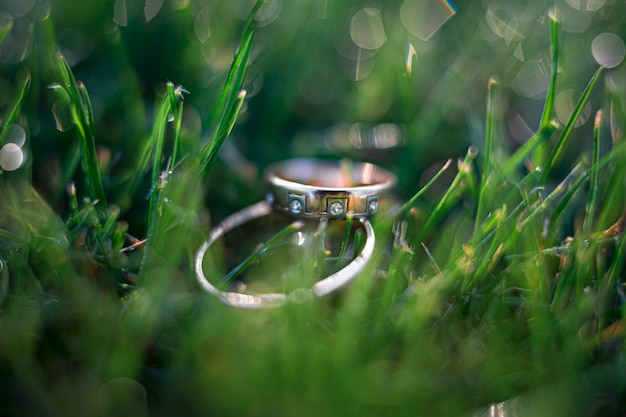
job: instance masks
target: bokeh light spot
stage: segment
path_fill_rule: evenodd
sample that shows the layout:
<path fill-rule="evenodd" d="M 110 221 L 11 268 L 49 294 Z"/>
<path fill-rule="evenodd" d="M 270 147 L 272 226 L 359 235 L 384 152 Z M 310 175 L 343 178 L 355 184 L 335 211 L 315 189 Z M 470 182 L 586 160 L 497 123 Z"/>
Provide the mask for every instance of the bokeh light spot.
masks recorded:
<path fill-rule="evenodd" d="M 520 61 L 524 62 L 524 54 L 523 49 L 521 43 L 516 47 L 516 48 L 513 55 L 516 58 Z"/>
<path fill-rule="evenodd" d="M 428 0 L 424 1 L 416 0 L 405 0 L 400 9 L 400 17 L 403 24 L 408 31 L 421 40 L 426 41 L 432 37 L 442 25 L 456 13 L 456 9 L 449 1 L 441 0 Z"/>
<path fill-rule="evenodd" d="M 14 171 L 18 169 L 22 164 L 24 160 L 24 155 L 22 150 L 19 146 L 14 143 L 6 143 L 0 150 L 0 166 L 3 170 L 8 171 Z"/>
<path fill-rule="evenodd" d="M 624 59 L 626 51 L 624 43 L 622 39 L 613 33 L 602 33 L 595 38 L 592 42 L 591 48 L 594 59 L 601 65 L 607 68 L 613 68 L 619 65 Z"/>
<path fill-rule="evenodd" d="M 16 144 L 20 148 L 24 146 L 26 139 L 26 134 L 24 129 L 20 125 L 14 124 L 10 126 L 10 127 L 5 141 Z"/>
<path fill-rule="evenodd" d="M 34 10 L 33 16 L 35 20 L 42 21 L 44 21 L 50 17 L 51 11 L 51 5 L 49 1 L 44 1 L 37 4 L 37 5 Z"/>
<path fill-rule="evenodd" d="M 10 31 L 13 27 L 14 22 L 11 16 L 5 13 L 0 13 L 0 33 L 4 34 L 10 32 Z"/>
<path fill-rule="evenodd" d="M 190 4 L 190 0 L 172 0 L 171 3 L 173 9 L 178 10 L 184 10 L 188 8 Z"/>
<path fill-rule="evenodd" d="M 144 8 L 144 14 L 147 22 L 151 21 L 159 12 L 161 9 L 163 5 L 164 0 L 146 0 Z"/>
<path fill-rule="evenodd" d="M 194 24 L 194 31 L 196 36 L 201 43 L 206 42 L 211 35 L 209 16 L 209 7 L 205 7 L 200 10 L 196 16 Z"/>
<path fill-rule="evenodd" d="M 511 83 L 511 87 L 514 91 L 522 96 L 530 98 L 537 98 L 546 91 L 549 83 L 549 69 L 544 61 L 536 60 L 525 62 Z"/>
<path fill-rule="evenodd" d="M 585 11 L 589 12 L 598 10 L 604 6 L 607 0 L 566 0 L 569 5 L 573 8 L 580 11 Z"/>
<path fill-rule="evenodd" d="M 255 18 L 256 23 L 260 27 L 267 26 L 276 20 L 280 14 L 283 6 L 282 0 L 267 0 L 260 8 Z M 235 14 L 243 20 L 247 19 L 247 18 L 255 3 L 255 2 L 247 0 L 232 0 L 230 3 Z"/>
<path fill-rule="evenodd" d="M 379 49 L 386 41 L 386 36 L 383 23 L 381 17 L 380 10 L 373 8 L 363 8 L 353 15 L 350 25 L 350 34 L 354 43 L 361 48 L 371 50 Z"/>
<path fill-rule="evenodd" d="M 114 12 L 113 21 L 120 26 L 126 27 L 128 19 L 127 14 L 126 0 L 116 0 L 114 7 Z"/>
<path fill-rule="evenodd" d="M 417 62 L 418 58 L 417 53 L 414 47 L 410 42 L 408 45 L 408 47 L 406 61 L 406 70 L 408 75 L 411 76 L 412 73 L 412 69 L 413 61 Z"/>
<path fill-rule="evenodd" d="M 351 146 L 356 149 L 390 149 L 403 143 L 403 130 L 399 125 L 391 123 L 385 123 L 376 125 L 372 125 L 360 123 L 356 123 L 351 126 L 348 135 Z"/>
<path fill-rule="evenodd" d="M 121 377 L 112 379 L 103 385 L 98 392 L 97 399 L 97 411 L 102 415 L 116 415 L 131 414 L 140 417 L 144 417 L 148 415 L 147 410 L 147 392 L 144 386 L 138 381 L 128 378 Z"/>
<path fill-rule="evenodd" d="M 575 11 L 564 9 L 554 9 L 559 21 L 562 22 L 562 26 L 564 31 L 572 33 L 582 33 L 590 26 L 592 13 L 582 13 Z"/>
<path fill-rule="evenodd" d="M 555 102 L 555 112 L 558 119 L 564 126 L 567 122 L 572 114 L 581 94 L 580 92 L 573 89 L 568 89 L 557 95 Z M 592 112 L 591 105 L 587 102 L 574 125 L 576 127 L 583 125 L 589 118 Z"/>
<path fill-rule="evenodd" d="M 503 10 L 495 8 L 489 7 L 486 13 L 486 20 L 490 29 L 499 37 L 505 40 L 507 45 L 514 41 L 519 41 L 525 37 L 518 30 L 519 25 L 516 17 L 509 18 Z"/>
<path fill-rule="evenodd" d="M 3 12 L 7 13 L 15 19 L 23 17 L 31 11 L 35 4 L 36 0 L 2 0 L 0 3 L 0 8 Z"/>

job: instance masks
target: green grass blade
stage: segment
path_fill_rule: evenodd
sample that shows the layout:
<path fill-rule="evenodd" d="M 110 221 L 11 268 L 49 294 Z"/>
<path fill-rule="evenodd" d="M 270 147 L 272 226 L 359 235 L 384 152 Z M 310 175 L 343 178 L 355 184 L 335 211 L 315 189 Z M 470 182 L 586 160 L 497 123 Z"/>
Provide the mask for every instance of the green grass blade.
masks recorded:
<path fill-rule="evenodd" d="M 173 137 L 172 154 L 171 158 L 172 162 L 172 167 L 175 167 L 178 163 L 178 156 L 180 144 L 180 137 L 182 126 L 183 104 L 184 94 L 188 92 L 181 86 L 174 88 L 173 83 L 168 83 L 167 87 L 172 109 L 174 109 L 174 121 Z M 167 176 L 171 175 L 171 170 Z"/>
<path fill-rule="evenodd" d="M 465 157 L 462 162 L 457 174 L 431 214 L 426 221 L 417 240 L 415 242 L 421 242 L 421 237 L 428 232 L 433 225 L 437 218 L 441 215 L 446 203 L 450 197 L 457 189 L 463 177 L 469 174 L 465 171 L 471 170 L 471 165 L 476 157 L 478 152 L 474 146 L 471 146 L 468 150 Z M 413 247 L 416 247 L 414 243 Z"/>
<path fill-rule="evenodd" d="M 482 171 L 476 214 L 476 217 L 474 225 L 474 236 L 476 237 L 479 226 L 483 220 L 484 214 L 484 207 L 486 203 L 487 191 L 490 189 L 489 184 L 492 167 L 491 157 L 493 142 L 493 132 L 495 120 L 495 114 L 494 110 L 495 100 L 495 91 L 497 84 L 495 80 L 491 79 L 488 85 L 488 91 L 485 138 L 485 147 Z"/>
<path fill-rule="evenodd" d="M 600 149 L 600 130 L 602 119 L 602 110 L 599 110 L 596 114 L 594 122 L 593 134 L 594 140 L 592 160 L 592 169 L 591 173 L 589 195 L 586 207 L 585 219 L 583 225 L 583 233 L 588 237 L 591 233 L 593 223 L 597 204 L 598 174 L 598 169 Z"/>
<path fill-rule="evenodd" d="M 239 45 L 235 54 L 223 89 L 217 104 L 214 116 L 212 122 L 213 134 L 210 138 L 207 145 L 201 151 L 201 158 L 202 172 L 207 173 L 210 169 L 217 154 L 233 127 L 245 97 L 245 91 L 241 90 L 253 47 L 254 39 L 255 17 L 263 2 L 259 0 L 251 11 L 246 22 L 242 36 Z"/>
<path fill-rule="evenodd" d="M 563 181 L 558 184 L 555 188 L 541 203 L 537 208 L 532 211 L 529 215 L 521 224 L 519 228 L 523 230 L 535 219 L 546 211 L 548 207 L 556 201 L 556 199 L 564 195 L 568 194 L 567 191 L 577 190 L 580 185 L 581 178 L 585 176 L 580 176 L 580 172 L 582 169 L 582 164 L 577 164 Z M 557 208 L 552 214 L 560 213 Z"/>
<path fill-rule="evenodd" d="M 560 23 L 554 13 L 550 13 L 549 21 L 550 25 L 551 56 L 552 60 L 551 65 L 551 73 L 550 80 L 542 114 L 540 121 L 540 128 L 547 126 L 551 123 L 552 114 L 554 113 L 554 103 L 555 89 L 558 71 L 559 57 L 559 41 Z"/>
<path fill-rule="evenodd" d="M 5 120 L 0 133 L 0 147 L 4 144 L 11 126 L 15 121 L 18 115 L 31 84 L 31 76 L 29 73 L 24 80 L 19 93 L 17 99 L 15 103 L 9 112 Z"/>
<path fill-rule="evenodd" d="M 223 288 L 246 269 L 255 262 L 274 245 L 290 235 L 302 229 L 306 225 L 301 221 L 295 221 L 282 229 L 255 250 L 243 261 L 231 270 L 218 284 L 217 288 Z"/>
<path fill-rule="evenodd" d="M 86 174 L 88 182 L 93 194 L 92 197 L 101 201 L 106 205 L 106 198 L 103 186 L 103 183 L 99 167 L 95 139 L 93 111 L 91 103 L 85 86 L 81 81 L 78 85 L 81 100 L 81 104 L 80 108 L 84 110 L 81 114 L 83 118 L 83 125 L 85 129 L 82 140 L 82 161 Z"/>
<path fill-rule="evenodd" d="M 554 120 L 545 125 L 540 126 L 539 130 L 528 139 L 508 160 L 502 167 L 502 173 L 505 178 L 507 178 L 511 176 L 513 172 L 519 168 L 527 157 L 532 153 L 534 149 L 549 138 L 556 130 L 558 126 Z"/>
<path fill-rule="evenodd" d="M 63 99 L 70 108 L 70 112 L 72 116 L 72 120 L 77 129 L 81 148 L 81 163 L 91 199 L 106 205 L 106 198 L 101 177 L 96 150 L 93 126 L 93 113 L 87 91 L 83 84 L 77 82 L 73 74 L 69 65 L 62 54 L 57 55 L 57 66 L 64 85 L 54 85 L 50 87 Z"/>
<path fill-rule="evenodd" d="M 182 115 L 182 102 L 184 89 L 180 87 L 174 88 L 172 83 L 167 84 L 167 94 L 163 97 L 155 118 L 152 132 L 147 142 L 154 147 L 152 161 L 151 188 L 149 205 L 147 241 L 144 251 L 139 276 L 141 280 L 144 275 L 142 272 L 151 255 L 153 238 L 158 229 L 163 211 L 164 198 L 173 170 L 172 164 L 178 145 Z M 172 110 L 174 114 L 174 143 L 173 156 L 169 157 L 166 167 L 162 170 L 162 162 L 166 138 L 166 132 Z M 151 152 L 144 152 L 149 156 Z"/>
<path fill-rule="evenodd" d="M 0 22 L 0 46 L 2 45 L 7 36 L 11 31 L 13 29 L 14 23 L 13 19 L 9 17 L 4 16 L 0 16 L 0 20 L 2 20 L 2 22 Z"/>
<path fill-rule="evenodd" d="M 399 218 L 400 217 L 413 206 L 416 202 L 436 181 L 450 166 L 452 163 L 453 159 L 448 159 L 444 165 L 439 170 L 415 195 L 404 204 L 401 207 L 398 213 Z"/>
<path fill-rule="evenodd" d="M 542 179 L 542 184 L 545 184 L 550 173 L 561 153 L 565 145 L 576 122 L 589 98 L 590 93 L 597 82 L 604 68 L 602 65 L 595 73 L 587 85 L 572 113 L 559 139 L 544 168 Z"/>
<path fill-rule="evenodd" d="M 239 45 L 235 54 L 227 77 L 212 118 L 211 125 L 216 132 L 222 121 L 228 115 L 238 93 L 241 88 L 242 83 L 250 56 L 253 44 L 254 24 L 255 17 L 264 1 L 257 1 L 250 13 L 245 24 Z"/>
<path fill-rule="evenodd" d="M 247 94 L 245 90 L 241 90 L 237 96 L 237 101 L 236 101 L 229 118 L 225 120 L 224 125 L 220 127 L 219 134 L 212 139 L 207 148 L 207 152 L 204 152 L 205 156 L 201 163 L 201 172 L 208 173 L 221 147 L 227 138 L 235 124 L 240 110 Z"/>
<path fill-rule="evenodd" d="M 336 271 L 344 267 L 348 263 L 349 259 L 344 259 L 346 253 L 349 246 L 349 240 L 352 228 L 354 216 L 350 212 L 346 217 L 346 225 L 345 223 L 343 238 L 341 247 L 337 262 L 335 266 L 335 271 Z"/>

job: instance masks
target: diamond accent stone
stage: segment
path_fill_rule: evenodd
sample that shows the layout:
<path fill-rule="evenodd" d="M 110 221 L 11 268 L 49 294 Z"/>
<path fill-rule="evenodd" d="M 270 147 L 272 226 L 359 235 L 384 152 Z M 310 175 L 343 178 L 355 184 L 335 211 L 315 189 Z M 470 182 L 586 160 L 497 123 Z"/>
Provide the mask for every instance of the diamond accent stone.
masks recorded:
<path fill-rule="evenodd" d="M 380 206 L 379 200 L 371 200 L 368 205 L 368 211 L 371 213 L 375 213 L 379 210 L 379 206 Z"/>
<path fill-rule="evenodd" d="M 291 213 L 296 214 L 297 214 L 301 213 L 303 208 L 302 203 L 298 200 L 292 200 L 289 205 L 289 209 Z"/>
<path fill-rule="evenodd" d="M 343 205 L 339 202 L 334 202 L 330 204 L 329 211 L 331 215 L 336 216 L 341 215 L 344 211 Z"/>

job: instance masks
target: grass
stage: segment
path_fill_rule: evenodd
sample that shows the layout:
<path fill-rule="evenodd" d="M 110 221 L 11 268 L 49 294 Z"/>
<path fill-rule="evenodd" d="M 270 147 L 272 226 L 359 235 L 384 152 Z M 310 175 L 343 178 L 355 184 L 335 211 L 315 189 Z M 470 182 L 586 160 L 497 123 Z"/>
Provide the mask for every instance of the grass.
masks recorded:
<path fill-rule="evenodd" d="M 555 14 L 541 9 L 534 20 L 508 27 L 511 36 L 525 32 L 524 53 L 550 57 L 541 100 L 520 96 L 508 72 L 525 63 L 509 59 L 515 47 L 487 32 L 482 2 L 468 2 L 427 44 L 411 39 L 410 74 L 405 67 L 406 36 L 399 18 L 384 8 L 387 44 L 360 66 L 361 81 L 324 73 L 317 64 L 344 66 L 328 28 L 355 12 L 338 5 L 301 2 L 284 6 L 276 21 L 265 26 L 272 9 L 259 3 L 238 18 L 226 3 L 215 2 L 207 16 L 215 16 L 208 43 L 183 37 L 205 12 L 181 1 L 164 6 L 149 1 L 151 20 L 142 24 L 131 5 L 124 15 L 125 28 L 111 24 L 111 10 L 94 7 L 89 13 L 55 5 L 49 15 L 30 16 L 36 47 L 19 62 L 3 64 L 1 104 L 0 147 L 11 140 L 11 125 L 24 127 L 26 164 L 14 171 L 0 171 L 0 367 L 2 415 L 312 415 L 488 415 L 499 407 L 534 415 L 624 415 L 624 258 L 625 171 L 623 66 L 611 69 L 589 63 L 581 70 L 584 52 L 570 48 L 575 39 L 592 39 L 605 25 L 618 31 L 620 6 L 608 3 L 600 13 L 579 13 L 599 20 L 575 36 Z M 273 160 L 301 155 L 374 160 L 399 176 L 398 197 L 373 219 L 377 238 L 375 256 L 358 279 L 340 294 L 254 312 L 232 309 L 201 290 L 194 280 L 193 256 L 217 220 L 264 197 L 260 169 Z M 321 271 L 344 265 L 364 238 L 351 225 L 340 231 L 330 222 L 305 228 L 298 222 L 281 230 L 282 219 L 270 219 L 230 235 L 228 242 L 216 247 L 205 273 L 216 286 L 248 272 L 268 274 L 288 286 L 315 281 Z M 314 138 L 328 126 L 339 129 L 343 120 L 402 124 L 407 137 L 394 149 L 361 149 Z M 98 48 L 81 62 L 63 30 L 70 23 L 80 28 Z M 511 146 L 514 115 L 529 114 L 536 126 L 523 143 Z M 559 93 L 570 87 L 582 91 L 567 120 L 558 120 Z M 25 22 L 18 19 L 0 30 L 4 51 L 17 44 L 10 31 Z M 296 251 L 286 238 L 296 229 L 315 238 Z M 145 85 L 162 70 L 179 77 L 185 88 L 163 77 L 160 85 Z M 142 73 L 142 47 L 151 59 L 168 61 Z M 327 83 L 335 83 L 329 96 L 309 94 Z M 577 124 L 589 107 L 596 116 L 592 123 Z M 495 57 L 473 56 L 487 46 Z M 218 64 L 227 52 L 229 65 Z"/>

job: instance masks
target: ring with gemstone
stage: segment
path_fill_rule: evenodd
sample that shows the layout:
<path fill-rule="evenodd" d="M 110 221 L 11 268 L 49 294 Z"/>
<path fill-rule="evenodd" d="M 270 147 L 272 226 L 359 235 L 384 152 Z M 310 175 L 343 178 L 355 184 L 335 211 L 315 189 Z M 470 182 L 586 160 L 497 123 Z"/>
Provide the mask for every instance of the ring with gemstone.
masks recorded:
<path fill-rule="evenodd" d="M 299 302 L 314 297 L 323 297 L 345 287 L 361 273 L 373 255 L 375 244 L 374 229 L 367 218 L 379 211 L 384 194 L 396 183 L 395 175 L 372 164 L 341 161 L 329 161 L 306 158 L 290 160 L 270 166 L 265 176 L 271 188 L 265 200 L 252 205 L 227 217 L 210 231 L 208 239 L 200 246 L 195 256 L 194 265 L 197 281 L 203 289 L 230 306 L 249 309 L 281 306 L 289 302 Z M 253 220 L 270 215 L 276 212 L 303 218 L 296 223 L 317 219 L 321 222 L 329 220 L 339 220 L 335 224 L 341 225 L 349 217 L 356 219 L 355 224 L 363 231 L 364 241 L 357 254 L 342 268 L 314 283 L 311 288 L 300 288 L 287 293 L 246 293 L 221 289 L 204 275 L 204 263 L 207 252 L 212 245 L 226 234 Z"/>
<path fill-rule="evenodd" d="M 395 175 L 371 163 L 301 158 L 281 162 L 271 166 L 266 170 L 265 177 L 271 187 L 266 200 L 278 211 L 301 217 L 314 218 L 345 219 L 349 213 L 356 218 L 368 217 L 376 213 L 380 208 L 381 197 L 397 183 Z"/>
<path fill-rule="evenodd" d="M 272 208 L 266 201 L 261 201 L 229 216 L 211 230 L 208 238 L 200 247 L 196 253 L 194 263 L 197 281 L 204 290 L 213 295 L 229 306 L 252 309 L 282 306 L 288 302 L 300 302 L 315 297 L 322 297 L 344 287 L 361 273 L 372 256 L 374 251 L 375 241 L 374 230 L 367 218 L 360 218 L 358 222 L 365 233 L 365 241 L 359 254 L 350 261 L 345 267 L 313 284 L 312 288 L 297 289 L 287 294 L 283 293 L 249 294 L 233 291 L 221 290 L 205 276 L 203 265 L 206 253 L 213 244 L 227 233 L 247 222 L 272 214 Z"/>

